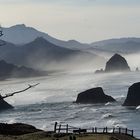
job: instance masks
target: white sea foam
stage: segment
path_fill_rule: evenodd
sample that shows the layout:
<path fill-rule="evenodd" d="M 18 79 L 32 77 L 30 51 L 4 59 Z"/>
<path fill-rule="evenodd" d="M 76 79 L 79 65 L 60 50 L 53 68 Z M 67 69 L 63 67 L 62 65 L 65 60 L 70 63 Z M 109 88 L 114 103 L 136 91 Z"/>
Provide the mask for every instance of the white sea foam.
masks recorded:
<path fill-rule="evenodd" d="M 107 106 L 108 106 L 112 104 L 111 102 L 108 102 L 104 105 Z"/>
<path fill-rule="evenodd" d="M 8 124 L 11 124 L 16 123 L 16 119 L 15 118 L 11 118 L 8 122 Z"/>
<path fill-rule="evenodd" d="M 89 109 L 93 112 L 96 112 L 98 109 L 93 108 Z"/>
<path fill-rule="evenodd" d="M 121 122 L 120 120 L 116 119 L 111 119 L 107 121 L 106 125 L 109 127 L 119 127 L 126 128 L 126 125 Z"/>
<path fill-rule="evenodd" d="M 73 99 L 77 100 L 76 99 L 78 93 L 92 87 L 99 86 L 103 87 L 106 93 L 113 97 L 122 98 L 126 97 L 127 91 L 128 89 L 126 85 L 130 85 L 140 79 L 140 74 L 136 73 L 127 73 L 120 75 L 114 75 L 112 74 L 109 76 L 105 74 L 103 75 L 96 75 L 89 73 L 91 74 L 86 74 L 62 75 L 64 74 L 53 76 L 45 77 L 42 79 L 38 79 L 32 78 L 34 79 L 28 81 L 28 79 L 21 80 L 0 82 L 1 89 L 8 89 L 2 93 L 8 93 L 12 91 L 20 90 L 25 88 L 28 83 L 35 83 L 36 81 L 40 83 L 38 86 L 27 91 L 9 98 L 7 98 L 7 102 L 12 104 L 12 105 L 16 106 L 15 109 L 6 111 L 0 113 L 0 122 L 5 122 L 9 123 L 20 122 L 28 123 L 34 125 L 38 128 L 41 128 L 49 130 L 54 127 L 51 123 L 56 121 L 60 122 L 64 122 L 64 124 L 68 124 L 74 126 L 87 128 L 92 127 L 120 127 L 118 126 L 124 127 L 128 124 L 128 128 L 133 129 L 138 135 L 140 130 L 139 122 L 138 124 L 136 120 L 139 120 L 139 114 L 134 111 L 121 106 L 121 102 L 115 103 L 103 105 L 90 105 L 76 104 L 72 104 Z M 135 128 L 138 130 L 136 132 Z M 137 109 L 140 109 L 138 106 Z"/>
<path fill-rule="evenodd" d="M 47 124 L 43 124 L 43 126 L 39 129 L 43 130 L 47 130 Z"/>
<path fill-rule="evenodd" d="M 136 110 L 140 110 L 140 105 L 136 107 Z"/>
<path fill-rule="evenodd" d="M 106 126 L 113 127 L 120 123 L 117 119 L 111 119 L 106 122 Z"/>
<path fill-rule="evenodd" d="M 113 118 L 114 116 L 112 114 L 108 113 L 101 116 L 103 117 L 100 118 L 104 119 Z"/>

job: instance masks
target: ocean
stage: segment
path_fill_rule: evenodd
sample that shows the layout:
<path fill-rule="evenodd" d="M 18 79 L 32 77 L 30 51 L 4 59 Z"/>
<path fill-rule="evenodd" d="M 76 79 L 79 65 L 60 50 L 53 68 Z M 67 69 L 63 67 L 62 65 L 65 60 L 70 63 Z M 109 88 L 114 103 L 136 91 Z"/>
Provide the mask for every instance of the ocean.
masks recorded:
<path fill-rule="evenodd" d="M 80 72 L 70 72 L 61 72 L 49 75 L 45 77 L 30 78 L 20 79 L 9 79 L 5 81 L 0 81 L 0 91 L 2 95 L 26 88 L 30 84 L 40 83 L 39 85 L 25 92 L 16 95 L 12 97 L 7 98 L 6 101 L 14 106 L 14 109 L 0 112 L 0 122 L 13 123 L 18 122 L 27 123 L 35 126 L 38 128 L 46 130 L 53 130 L 54 123 L 57 121 L 58 122 L 71 125 L 79 128 L 106 127 L 120 127 L 132 129 L 134 130 L 134 136 L 139 137 L 140 139 L 140 107 L 132 108 L 123 107 L 122 104 L 126 97 L 129 86 L 136 82 L 140 82 L 140 73 L 138 72 L 121 73 L 103 74 L 96 74 L 92 71 Z M 115 98 L 118 101 L 114 103 L 100 104 L 78 104 L 72 103 L 75 101 L 78 94 L 83 91 L 95 87 L 99 87 L 103 87 L 105 93 Z"/>

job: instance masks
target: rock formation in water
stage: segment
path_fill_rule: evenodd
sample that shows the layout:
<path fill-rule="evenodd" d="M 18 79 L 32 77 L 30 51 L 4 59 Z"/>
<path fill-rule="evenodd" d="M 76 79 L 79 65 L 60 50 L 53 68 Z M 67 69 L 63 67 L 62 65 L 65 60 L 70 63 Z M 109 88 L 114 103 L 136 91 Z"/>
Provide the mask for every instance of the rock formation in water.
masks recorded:
<path fill-rule="evenodd" d="M 97 103 L 104 103 L 117 101 L 115 99 L 110 96 L 106 95 L 101 87 L 96 87 L 98 88 L 93 88 L 85 91 L 81 93 L 79 93 L 77 98 L 76 103 L 90 103 L 94 104 Z"/>
<path fill-rule="evenodd" d="M 131 86 L 129 87 L 127 97 L 123 104 L 123 106 L 139 106 L 140 104 L 140 81 L 139 83 L 135 83 Z"/>
<path fill-rule="evenodd" d="M 0 111 L 10 109 L 14 108 L 13 107 L 13 106 L 9 104 L 5 101 L 1 95 L 0 96 Z"/>
<path fill-rule="evenodd" d="M 130 71 L 130 67 L 128 65 L 127 60 L 126 62 L 125 58 L 118 54 L 113 55 L 111 58 L 110 58 L 106 64 L 105 71 L 105 72 L 109 72 L 122 71 Z"/>
<path fill-rule="evenodd" d="M 98 70 L 97 70 L 94 72 L 98 74 L 99 73 L 114 72 L 119 72 L 130 71 L 130 67 L 128 65 L 127 60 L 126 62 L 125 58 L 118 54 L 113 55 L 111 58 L 110 58 L 106 64 L 105 70 L 102 69 Z"/>

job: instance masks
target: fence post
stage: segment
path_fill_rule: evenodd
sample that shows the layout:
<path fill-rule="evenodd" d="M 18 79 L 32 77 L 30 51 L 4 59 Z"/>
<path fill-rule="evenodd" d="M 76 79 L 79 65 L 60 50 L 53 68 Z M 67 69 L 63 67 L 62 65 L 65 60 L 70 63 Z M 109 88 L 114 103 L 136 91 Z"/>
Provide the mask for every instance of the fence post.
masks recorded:
<path fill-rule="evenodd" d="M 94 128 L 92 128 L 92 133 L 94 133 Z"/>
<path fill-rule="evenodd" d="M 125 133 L 127 136 L 127 129 L 126 127 Z"/>
<path fill-rule="evenodd" d="M 105 133 L 105 128 L 103 128 L 103 133 Z"/>
<path fill-rule="evenodd" d="M 79 135 L 81 133 L 81 129 L 79 127 Z"/>
<path fill-rule="evenodd" d="M 113 128 L 113 135 L 115 132 L 115 128 Z"/>
<path fill-rule="evenodd" d="M 106 126 L 106 133 L 108 133 L 108 128 Z"/>
<path fill-rule="evenodd" d="M 56 121 L 54 127 L 54 131 L 56 134 L 57 123 Z"/>
<path fill-rule="evenodd" d="M 132 129 L 132 138 L 134 135 L 134 131 Z"/>
<path fill-rule="evenodd" d="M 95 133 L 97 133 L 97 128 L 95 126 Z"/>
<path fill-rule="evenodd" d="M 66 126 L 66 133 L 68 133 L 68 123 Z"/>
<path fill-rule="evenodd" d="M 58 130 L 59 134 L 61 130 L 61 123 L 59 126 L 59 132 Z"/>
<path fill-rule="evenodd" d="M 121 134 L 121 128 L 119 126 L 119 134 Z"/>

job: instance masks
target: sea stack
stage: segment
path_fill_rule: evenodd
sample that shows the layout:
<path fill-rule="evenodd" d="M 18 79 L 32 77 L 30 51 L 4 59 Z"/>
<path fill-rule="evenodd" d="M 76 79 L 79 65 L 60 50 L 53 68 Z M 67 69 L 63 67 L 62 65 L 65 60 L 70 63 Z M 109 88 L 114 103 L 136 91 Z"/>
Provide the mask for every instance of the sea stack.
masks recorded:
<path fill-rule="evenodd" d="M 110 96 L 106 95 L 101 87 L 95 87 L 97 88 L 93 88 L 80 93 L 79 93 L 77 98 L 76 103 L 81 103 L 86 104 L 91 103 L 89 104 L 104 103 L 117 101 L 115 99 Z"/>
<path fill-rule="evenodd" d="M 139 106 L 140 104 L 140 82 L 136 83 L 133 84 L 133 85 L 129 87 L 127 97 L 124 103 L 123 102 L 123 106 Z"/>
<path fill-rule="evenodd" d="M 113 55 L 111 58 L 110 58 L 106 64 L 105 71 L 105 72 L 109 72 L 122 71 L 130 71 L 130 67 L 129 67 L 127 62 L 125 58 L 118 54 Z"/>

